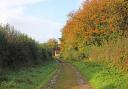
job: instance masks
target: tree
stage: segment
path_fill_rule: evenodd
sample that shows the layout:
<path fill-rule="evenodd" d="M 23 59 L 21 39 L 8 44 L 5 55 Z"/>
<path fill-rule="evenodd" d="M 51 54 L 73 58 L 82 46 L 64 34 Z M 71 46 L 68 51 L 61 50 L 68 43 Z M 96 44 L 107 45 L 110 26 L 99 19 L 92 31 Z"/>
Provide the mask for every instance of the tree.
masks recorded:
<path fill-rule="evenodd" d="M 7 68 L 11 68 L 15 69 L 14 68 L 18 69 L 18 68 L 26 66 L 28 67 L 35 64 L 42 63 L 45 61 L 48 61 L 48 59 L 52 59 L 51 51 L 47 50 L 46 46 L 44 47 L 40 46 L 42 45 L 40 44 L 31 38 L 26 35 L 15 30 L 13 26 L 13 28 L 9 25 L 5 25 L 7 26 L 0 26 L 0 70 Z"/>
<path fill-rule="evenodd" d="M 49 48 L 54 49 L 57 47 L 58 43 L 59 42 L 55 39 L 53 38 L 48 40 L 48 44 Z"/>
<path fill-rule="evenodd" d="M 53 39 L 49 39 L 48 42 L 48 46 L 51 50 L 52 51 L 52 55 L 54 55 L 54 52 L 55 50 L 58 46 L 58 41 L 56 39 L 52 38 Z"/>
<path fill-rule="evenodd" d="M 63 28 L 62 33 L 62 42 L 61 50 L 63 54 L 70 54 L 69 57 L 73 53 L 74 53 L 73 51 L 77 52 L 78 56 L 83 56 L 83 57 L 87 56 L 82 54 L 85 54 L 86 48 L 87 46 L 94 45 L 102 46 L 105 40 L 107 42 L 116 38 L 121 35 L 122 36 L 128 36 L 128 2 L 124 0 L 88 0 L 84 2 L 81 8 L 77 11 L 69 14 L 70 17 L 69 18 L 66 24 Z M 70 52 L 72 53 L 69 53 Z"/>

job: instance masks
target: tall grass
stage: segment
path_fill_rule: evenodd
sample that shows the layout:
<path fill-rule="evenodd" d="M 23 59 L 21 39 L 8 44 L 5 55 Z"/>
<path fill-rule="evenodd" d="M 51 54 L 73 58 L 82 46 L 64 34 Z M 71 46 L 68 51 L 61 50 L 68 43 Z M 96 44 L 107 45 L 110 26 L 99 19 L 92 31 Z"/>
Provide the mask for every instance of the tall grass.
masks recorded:
<path fill-rule="evenodd" d="M 107 64 L 111 66 L 115 66 L 119 68 L 124 71 L 128 71 L 128 38 L 119 38 L 113 41 L 105 42 L 104 45 L 100 46 L 91 46 L 90 49 L 89 60 L 93 60 L 91 61 L 96 60 L 102 62 L 106 62 Z"/>
<path fill-rule="evenodd" d="M 33 67 L 29 68 L 22 69 L 20 70 L 13 71 L 9 70 L 11 71 L 6 71 L 6 73 L 0 74 L 0 89 L 43 89 L 45 86 L 46 88 L 46 86 L 49 81 L 53 76 L 56 71 L 57 67 L 58 66 L 56 62 L 49 62 L 49 63 L 41 65 L 37 65 Z"/>

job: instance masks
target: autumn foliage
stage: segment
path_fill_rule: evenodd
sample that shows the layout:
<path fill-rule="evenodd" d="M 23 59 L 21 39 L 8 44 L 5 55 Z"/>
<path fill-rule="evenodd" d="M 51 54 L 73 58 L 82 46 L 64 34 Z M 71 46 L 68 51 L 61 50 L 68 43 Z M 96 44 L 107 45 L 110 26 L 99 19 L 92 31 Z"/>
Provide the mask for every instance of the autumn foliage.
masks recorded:
<path fill-rule="evenodd" d="M 105 43 L 109 45 L 109 41 L 115 41 L 119 38 L 127 38 L 128 36 L 128 1 L 126 0 L 88 0 L 84 2 L 83 1 L 82 7 L 78 10 L 76 12 L 72 12 L 69 14 L 69 18 L 67 22 L 62 31 L 62 47 L 61 52 L 62 50 L 62 56 L 66 59 L 78 59 L 76 60 L 85 59 L 89 59 L 90 52 L 91 51 L 87 49 L 92 46 L 97 46 L 102 47 Z"/>
<path fill-rule="evenodd" d="M 106 40 L 108 40 L 110 36 L 110 34 L 118 32 L 119 32 L 123 33 L 120 35 L 124 35 L 128 28 L 127 24 L 128 24 L 127 20 L 128 12 L 128 2 L 123 0 L 91 0 L 83 3 L 83 5 L 80 10 L 77 11 L 69 14 L 70 17 L 67 23 L 63 29 L 62 34 L 63 32 L 63 39 L 68 38 L 70 38 L 70 43 L 72 41 L 74 41 L 71 39 L 75 39 L 75 37 L 81 36 L 81 39 L 91 40 L 93 37 L 95 41 L 96 42 L 100 44 L 100 40 L 104 40 L 97 37 L 102 37 Z M 69 39 L 65 39 L 68 40 L 69 40 Z"/>

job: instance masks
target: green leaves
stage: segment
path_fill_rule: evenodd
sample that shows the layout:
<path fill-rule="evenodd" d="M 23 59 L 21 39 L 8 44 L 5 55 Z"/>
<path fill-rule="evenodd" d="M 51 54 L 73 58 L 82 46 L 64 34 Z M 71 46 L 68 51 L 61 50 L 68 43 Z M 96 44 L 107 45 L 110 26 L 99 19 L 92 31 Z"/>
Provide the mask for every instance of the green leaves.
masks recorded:
<path fill-rule="evenodd" d="M 0 69 L 5 70 L 3 69 L 9 68 L 9 69 L 13 68 L 11 69 L 16 69 L 26 66 L 31 66 L 35 64 L 42 63 L 45 61 L 49 61 L 47 60 L 52 59 L 52 57 L 48 51 L 47 52 L 46 47 L 42 48 L 40 44 L 31 38 L 29 37 L 25 34 L 19 32 L 14 29 L 14 27 L 9 26 L 11 25 L 8 25 L 4 26 L 0 26 Z M 48 56 L 50 57 L 47 57 Z"/>

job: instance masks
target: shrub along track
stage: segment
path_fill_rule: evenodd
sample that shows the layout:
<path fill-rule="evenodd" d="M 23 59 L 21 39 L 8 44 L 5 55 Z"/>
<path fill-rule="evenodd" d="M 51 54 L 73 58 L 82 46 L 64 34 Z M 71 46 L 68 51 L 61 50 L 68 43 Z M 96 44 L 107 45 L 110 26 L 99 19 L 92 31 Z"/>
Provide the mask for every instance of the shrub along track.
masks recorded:
<path fill-rule="evenodd" d="M 75 69 L 71 64 L 62 62 L 59 62 L 60 68 L 59 67 L 58 71 L 53 78 L 49 83 L 47 87 L 44 89 L 91 89 L 88 83 L 86 82 L 85 81 L 78 70 Z"/>

